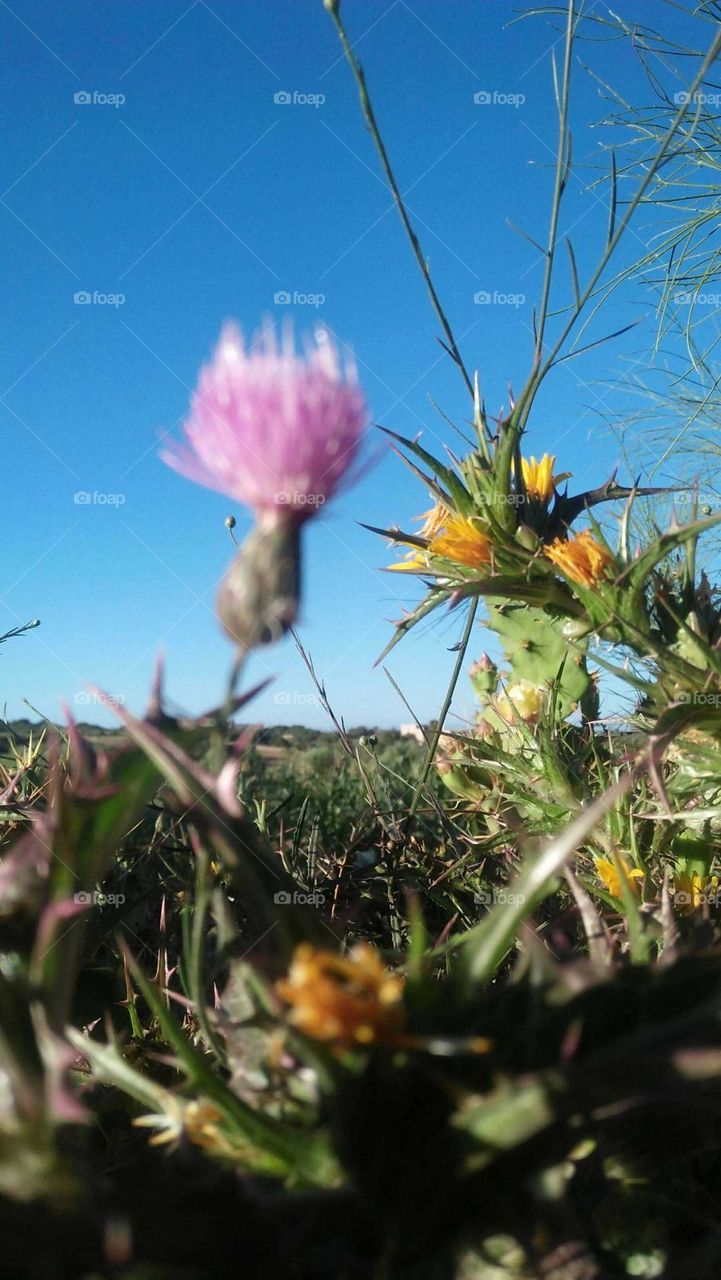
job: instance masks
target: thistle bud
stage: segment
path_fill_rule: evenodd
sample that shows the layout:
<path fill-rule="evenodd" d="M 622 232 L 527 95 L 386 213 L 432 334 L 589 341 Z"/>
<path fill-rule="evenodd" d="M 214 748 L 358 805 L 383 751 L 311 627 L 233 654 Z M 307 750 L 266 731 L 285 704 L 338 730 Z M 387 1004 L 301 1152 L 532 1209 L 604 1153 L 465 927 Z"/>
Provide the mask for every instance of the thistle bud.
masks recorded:
<path fill-rule="evenodd" d="M 217 598 L 217 613 L 225 632 L 240 648 L 247 649 L 270 643 L 282 637 L 296 620 L 300 596 L 300 524 L 292 519 L 284 519 L 265 526 L 259 526 L 251 533 L 225 575 Z"/>

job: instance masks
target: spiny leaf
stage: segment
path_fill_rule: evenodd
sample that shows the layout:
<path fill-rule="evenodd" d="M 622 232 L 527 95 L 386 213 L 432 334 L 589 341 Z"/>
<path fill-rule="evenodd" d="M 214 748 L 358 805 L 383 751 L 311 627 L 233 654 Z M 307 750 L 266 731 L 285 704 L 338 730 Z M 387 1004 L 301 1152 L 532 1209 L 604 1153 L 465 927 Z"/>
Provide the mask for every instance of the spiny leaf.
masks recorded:
<path fill-rule="evenodd" d="M 401 444 L 417 457 L 428 467 L 432 470 L 439 481 L 443 484 L 450 494 L 456 507 L 460 514 L 467 515 L 473 514 L 474 509 L 471 497 L 464 485 L 455 473 L 445 466 L 435 458 L 419 444 L 385 427 L 379 427 L 384 433 Z"/>
<path fill-rule="evenodd" d="M 394 634 L 375 662 L 374 667 L 378 666 L 407 632 L 420 621 L 440 605 L 448 600 L 451 594 L 450 590 L 432 588 L 428 596 L 405 618 L 395 624 Z"/>

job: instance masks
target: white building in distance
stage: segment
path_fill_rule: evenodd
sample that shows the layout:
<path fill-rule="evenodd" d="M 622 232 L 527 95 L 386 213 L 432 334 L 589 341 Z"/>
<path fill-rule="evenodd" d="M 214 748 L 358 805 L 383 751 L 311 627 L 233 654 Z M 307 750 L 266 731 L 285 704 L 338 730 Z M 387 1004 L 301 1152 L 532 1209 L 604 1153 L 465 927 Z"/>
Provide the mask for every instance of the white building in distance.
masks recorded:
<path fill-rule="evenodd" d="M 412 737 L 423 746 L 425 743 L 425 739 L 421 729 L 416 723 L 400 724 L 399 731 L 401 737 Z"/>

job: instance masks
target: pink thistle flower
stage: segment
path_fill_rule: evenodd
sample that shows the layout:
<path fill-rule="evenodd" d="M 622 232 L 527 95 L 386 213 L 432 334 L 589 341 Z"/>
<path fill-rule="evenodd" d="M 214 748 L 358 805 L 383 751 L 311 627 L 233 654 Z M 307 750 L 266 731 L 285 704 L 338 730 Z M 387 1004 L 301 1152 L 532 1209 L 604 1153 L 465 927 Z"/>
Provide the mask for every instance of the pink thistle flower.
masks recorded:
<path fill-rule="evenodd" d="M 184 425 L 185 443 L 174 443 L 160 452 L 164 461 L 189 479 L 219 491 L 252 508 L 263 524 L 274 523 L 277 515 L 291 516 L 299 522 L 313 515 L 335 492 L 355 457 L 368 418 L 367 407 L 351 361 L 342 365 L 337 347 L 324 329 L 306 343 L 305 359 L 297 354 L 292 332 L 288 329 L 279 343 L 272 328 L 266 327 L 248 350 L 238 327 L 229 323 L 225 325 L 212 362 L 201 370 L 198 386 L 192 398 L 190 414 Z"/>

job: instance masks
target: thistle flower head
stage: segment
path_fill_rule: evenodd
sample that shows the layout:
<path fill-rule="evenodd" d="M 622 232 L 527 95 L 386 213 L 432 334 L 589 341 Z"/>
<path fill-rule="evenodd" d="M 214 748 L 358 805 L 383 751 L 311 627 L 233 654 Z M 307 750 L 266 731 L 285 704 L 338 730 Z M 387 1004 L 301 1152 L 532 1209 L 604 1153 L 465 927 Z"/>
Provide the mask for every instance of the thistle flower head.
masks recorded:
<path fill-rule="evenodd" d="M 184 425 L 185 443 L 172 443 L 160 453 L 167 464 L 193 481 L 220 491 L 252 508 L 259 515 L 285 513 L 300 521 L 314 514 L 334 493 L 355 457 L 367 418 L 367 408 L 352 365 L 346 361 L 344 367 L 331 336 L 321 329 L 306 345 L 305 359 L 298 355 L 290 329 L 279 342 L 272 328 L 266 327 L 248 349 L 236 325 L 225 325 L 212 362 L 201 370 L 198 386 L 192 398 L 190 415 Z"/>
<path fill-rule="evenodd" d="M 586 530 L 571 539 L 557 539 L 545 549 L 545 555 L 555 564 L 573 581 L 580 585 L 591 587 L 606 577 L 609 569 L 613 564 L 613 557 L 606 547 L 595 540 L 590 531 Z"/>
<path fill-rule="evenodd" d="M 556 485 L 569 477 L 570 473 L 553 474 L 556 456 L 545 453 L 538 461 L 533 454 L 530 459 L 523 457 L 521 461 L 522 476 L 525 489 L 529 497 L 545 504 L 549 502 L 555 490 Z"/>
<path fill-rule="evenodd" d="M 492 560 L 492 545 L 490 540 L 478 527 L 473 518 L 452 514 L 446 519 L 443 529 L 432 538 L 429 544 L 430 554 L 473 569 L 489 565 Z"/>
<path fill-rule="evenodd" d="M 492 545 L 490 540 L 479 528 L 474 518 L 460 515 L 446 510 L 441 504 L 437 504 L 423 516 L 424 522 L 418 536 L 427 540 L 427 546 L 423 548 L 413 545 L 402 561 L 388 567 L 393 571 L 411 573 L 422 573 L 433 572 L 432 558 L 437 557 L 468 568 L 476 569 L 489 565 L 492 561 Z"/>
<path fill-rule="evenodd" d="M 287 977 L 276 984 L 277 993 L 291 1006 L 289 1021 L 306 1035 L 344 1048 L 375 1042 L 392 1043 L 402 1030 L 404 1021 L 402 1004 L 403 980 L 386 969 L 378 953 L 368 944 L 358 944 L 345 956 L 304 943 L 296 947 Z"/>

